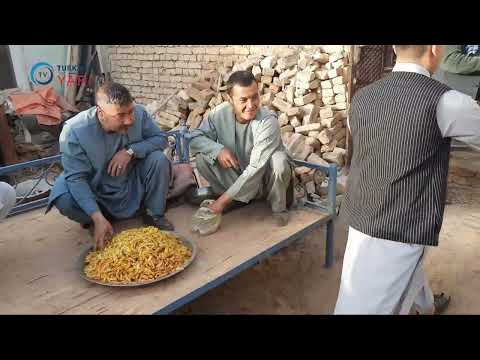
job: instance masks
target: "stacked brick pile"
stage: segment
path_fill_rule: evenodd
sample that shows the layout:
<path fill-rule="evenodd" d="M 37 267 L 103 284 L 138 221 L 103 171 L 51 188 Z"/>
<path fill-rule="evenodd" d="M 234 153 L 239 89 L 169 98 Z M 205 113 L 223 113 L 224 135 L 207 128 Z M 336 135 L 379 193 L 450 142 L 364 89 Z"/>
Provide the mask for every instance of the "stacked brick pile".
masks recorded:
<path fill-rule="evenodd" d="M 147 105 L 147 110 L 153 115 L 159 127 L 165 130 L 177 129 L 183 119 L 190 129 L 196 128 L 214 107 L 227 100 L 225 84 L 231 73 L 237 70 L 250 70 L 258 81 L 262 104 L 277 112 L 284 143 L 290 153 L 294 158 L 320 164 L 336 163 L 340 167 L 344 165 L 346 138 L 346 122 L 349 91 L 350 64 L 343 45 L 307 46 L 302 49 L 282 48 L 267 52 L 240 56 L 238 61 L 234 61 L 235 57 L 225 55 L 222 61 L 217 58 L 216 66 L 210 66 L 197 72 L 197 76 L 191 77 L 186 85 L 162 101 L 153 101 Z M 303 189 L 307 193 L 325 195 L 325 179 L 321 174 L 307 168 L 299 167 L 296 172 Z"/>

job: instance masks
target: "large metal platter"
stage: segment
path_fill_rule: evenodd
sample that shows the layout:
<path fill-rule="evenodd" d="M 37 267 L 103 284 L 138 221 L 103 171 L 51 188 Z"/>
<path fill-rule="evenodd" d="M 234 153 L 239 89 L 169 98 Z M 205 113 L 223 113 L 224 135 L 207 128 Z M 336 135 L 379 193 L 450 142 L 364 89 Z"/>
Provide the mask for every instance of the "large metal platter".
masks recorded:
<path fill-rule="evenodd" d="M 93 247 L 94 246 L 90 246 L 83 250 L 80 256 L 77 264 L 77 268 L 83 278 L 88 281 L 97 284 L 112 287 L 139 287 L 154 284 L 167 279 L 181 272 L 191 264 L 195 258 L 197 253 L 197 247 L 195 243 L 191 240 L 184 237 L 175 232 L 164 231 L 165 233 L 169 233 L 173 235 L 177 238 L 186 246 L 192 251 L 192 255 L 188 261 L 184 265 L 181 269 L 156 279 L 143 282 L 114 283 L 104 282 L 89 278 L 84 272 L 85 260 L 86 256 L 92 251 Z"/>

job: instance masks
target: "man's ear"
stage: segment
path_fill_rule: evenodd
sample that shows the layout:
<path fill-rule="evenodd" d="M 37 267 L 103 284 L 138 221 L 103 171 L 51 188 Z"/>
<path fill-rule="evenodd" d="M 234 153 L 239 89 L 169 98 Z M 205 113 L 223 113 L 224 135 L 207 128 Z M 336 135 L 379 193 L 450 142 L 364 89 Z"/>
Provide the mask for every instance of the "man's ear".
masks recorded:
<path fill-rule="evenodd" d="M 96 109 L 97 117 L 101 120 L 103 115 L 102 111 L 99 105 L 96 105 Z"/>
<path fill-rule="evenodd" d="M 431 51 L 433 55 L 438 56 L 441 52 L 441 45 L 430 45 L 431 49 L 429 50 Z"/>

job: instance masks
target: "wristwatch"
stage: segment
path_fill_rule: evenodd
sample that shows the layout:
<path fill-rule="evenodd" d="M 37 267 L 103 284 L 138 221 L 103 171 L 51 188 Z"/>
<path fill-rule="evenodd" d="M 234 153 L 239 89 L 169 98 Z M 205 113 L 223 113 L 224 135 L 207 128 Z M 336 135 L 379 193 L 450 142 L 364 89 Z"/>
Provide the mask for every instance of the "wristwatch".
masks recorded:
<path fill-rule="evenodd" d="M 134 152 L 133 149 L 129 148 L 126 150 L 127 154 L 128 154 L 132 157 L 134 156 Z"/>

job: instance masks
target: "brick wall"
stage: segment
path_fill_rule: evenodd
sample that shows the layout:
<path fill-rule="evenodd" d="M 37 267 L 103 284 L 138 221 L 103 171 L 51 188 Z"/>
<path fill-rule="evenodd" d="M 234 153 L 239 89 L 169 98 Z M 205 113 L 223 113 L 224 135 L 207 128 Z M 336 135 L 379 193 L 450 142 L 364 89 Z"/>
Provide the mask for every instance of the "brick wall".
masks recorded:
<path fill-rule="evenodd" d="M 277 50 L 287 47 L 294 48 L 304 47 L 295 45 L 284 46 L 278 45 L 255 46 L 247 45 L 153 45 L 148 46 L 140 45 L 112 45 L 108 47 L 112 79 L 128 87 L 138 103 L 147 104 L 154 100 L 160 100 L 182 88 L 186 88 L 195 78 L 203 72 L 217 68 L 225 63 L 230 64 L 245 60 L 249 55 L 270 55 Z"/>

